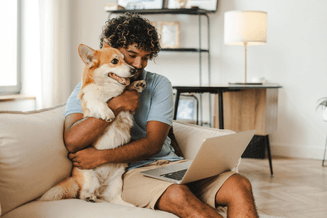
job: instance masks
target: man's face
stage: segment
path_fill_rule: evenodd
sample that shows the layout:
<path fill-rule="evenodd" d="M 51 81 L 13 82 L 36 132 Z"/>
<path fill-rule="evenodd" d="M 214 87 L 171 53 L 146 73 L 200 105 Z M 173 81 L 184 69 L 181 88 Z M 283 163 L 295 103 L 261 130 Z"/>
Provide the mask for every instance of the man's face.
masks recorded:
<path fill-rule="evenodd" d="M 124 55 L 124 58 L 126 62 L 126 63 L 132 66 L 136 69 L 136 72 L 135 75 L 131 78 L 136 79 L 143 70 L 147 65 L 150 56 L 150 52 L 138 49 L 137 44 L 131 44 L 133 45 L 129 45 L 126 49 L 122 47 L 117 49 Z"/>

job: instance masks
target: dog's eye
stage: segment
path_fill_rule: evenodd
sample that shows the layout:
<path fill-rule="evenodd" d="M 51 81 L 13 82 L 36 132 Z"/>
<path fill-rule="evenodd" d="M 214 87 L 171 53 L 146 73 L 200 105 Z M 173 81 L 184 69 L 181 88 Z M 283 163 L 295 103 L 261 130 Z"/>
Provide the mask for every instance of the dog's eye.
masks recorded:
<path fill-rule="evenodd" d="M 118 64 L 119 60 L 115 58 L 116 59 L 114 59 L 110 62 L 113 64 Z"/>

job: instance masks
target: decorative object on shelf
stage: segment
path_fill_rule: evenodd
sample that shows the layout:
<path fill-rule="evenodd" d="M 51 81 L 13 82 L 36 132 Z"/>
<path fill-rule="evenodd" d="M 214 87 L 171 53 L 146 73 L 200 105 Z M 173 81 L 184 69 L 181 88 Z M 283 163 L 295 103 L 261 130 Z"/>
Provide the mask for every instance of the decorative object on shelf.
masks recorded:
<path fill-rule="evenodd" d="M 258 83 L 262 84 L 267 83 L 266 79 L 263 77 L 253 77 L 251 81 L 251 83 Z"/>
<path fill-rule="evenodd" d="M 320 98 L 318 101 L 318 104 L 316 110 L 320 107 L 322 108 L 323 119 L 326 123 L 327 121 L 327 97 L 322 97 L 324 98 Z"/>
<path fill-rule="evenodd" d="M 115 3 L 108 3 L 110 4 L 106 4 L 104 10 L 107 11 L 113 11 L 120 10 L 124 10 L 125 8 Z"/>
<path fill-rule="evenodd" d="M 167 9 L 168 7 L 168 1 L 170 0 L 163 0 L 163 9 Z"/>
<path fill-rule="evenodd" d="M 219 0 L 166 0 L 164 1 L 168 1 L 167 8 L 171 9 L 188 8 L 198 8 L 210 11 L 217 11 L 217 5 L 218 7 L 217 1 Z"/>
<path fill-rule="evenodd" d="M 191 8 L 194 7 L 199 7 L 197 8 L 203 9 L 214 12 L 217 11 L 218 4 L 218 0 L 189 0 L 189 4 Z"/>
<path fill-rule="evenodd" d="M 118 5 L 119 5 L 123 7 L 128 10 L 143 9 L 162 9 L 163 7 L 163 0 L 117 0 Z"/>
<path fill-rule="evenodd" d="M 182 95 L 179 101 L 177 116 L 177 120 L 182 120 L 190 123 L 197 124 L 198 124 L 198 101 L 197 97 L 193 94 L 189 94 L 191 95 Z"/>
<path fill-rule="evenodd" d="M 244 45 L 244 52 L 245 56 L 244 63 L 245 67 L 244 68 L 244 83 L 229 83 L 231 84 L 250 85 L 248 84 L 255 85 L 260 85 L 263 83 L 247 83 L 247 45 L 254 45 L 265 44 L 267 40 L 267 13 L 262 11 L 228 11 L 230 12 L 225 12 L 224 17 L 224 36 L 225 44 L 230 45 Z"/>
<path fill-rule="evenodd" d="M 188 0 L 176 0 L 176 1 L 180 7 L 181 8 L 185 8 L 187 3 L 188 3 Z"/>
<path fill-rule="evenodd" d="M 160 44 L 162 48 L 179 48 L 180 46 L 180 23 L 178 22 L 158 22 L 158 30 L 160 37 Z"/>

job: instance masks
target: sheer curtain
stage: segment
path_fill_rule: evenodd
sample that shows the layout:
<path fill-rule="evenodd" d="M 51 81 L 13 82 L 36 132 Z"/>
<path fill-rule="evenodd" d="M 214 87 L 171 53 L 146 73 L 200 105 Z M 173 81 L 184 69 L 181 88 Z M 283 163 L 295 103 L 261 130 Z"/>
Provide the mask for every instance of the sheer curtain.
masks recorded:
<path fill-rule="evenodd" d="M 57 105 L 66 101 L 70 93 L 70 63 L 69 38 L 70 34 L 69 15 L 69 1 L 65 0 L 29 0 L 23 2 L 23 43 L 23 72 L 22 93 L 36 96 L 36 100 L 37 108 L 44 108 Z"/>

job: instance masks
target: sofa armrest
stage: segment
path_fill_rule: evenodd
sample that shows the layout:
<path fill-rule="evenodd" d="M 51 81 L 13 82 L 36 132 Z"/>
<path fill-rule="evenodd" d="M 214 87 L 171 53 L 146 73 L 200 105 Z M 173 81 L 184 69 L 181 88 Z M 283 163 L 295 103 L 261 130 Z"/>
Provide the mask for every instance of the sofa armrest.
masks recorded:
<path fill-rule="evenodd" d="M 59 106 L 42 110 L 30 112 L 0 112 L 0 196 L 1 212 L 0 216 L 27 202 L 31 201 L 40 196 L 54 185 L 71 174 L 72 164 L 67 157 L 68 152 L 63 141 L 63 130 L 65 105 L 59 105 Z"/>
<path fill-rule="evenodd" d="M 222 129 L 204 127 L 196 125 L 184 123 L 179 121 L 174 121 L 173 124 L 173 130 L 178 144 L 183 154 L 185 159 L 189 159 L 193 160 L 200 147 L 202 144 L 203 140 L 207 138 L 225 135 L 236 133 L 234 131 Z M 241 158 L 238 163 L 233 170 L 234 171 L 238 172 L 238 167 L 240 163 Z"/>

